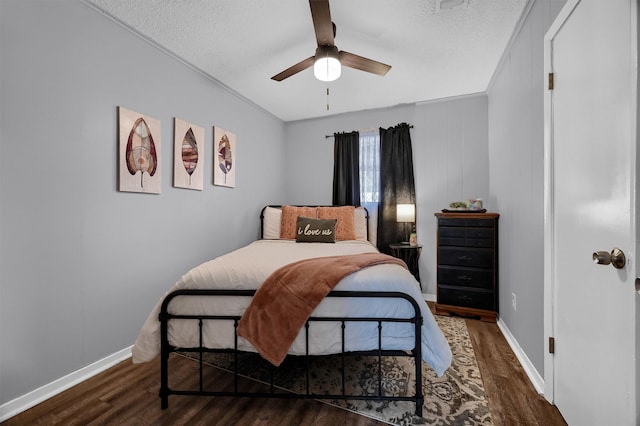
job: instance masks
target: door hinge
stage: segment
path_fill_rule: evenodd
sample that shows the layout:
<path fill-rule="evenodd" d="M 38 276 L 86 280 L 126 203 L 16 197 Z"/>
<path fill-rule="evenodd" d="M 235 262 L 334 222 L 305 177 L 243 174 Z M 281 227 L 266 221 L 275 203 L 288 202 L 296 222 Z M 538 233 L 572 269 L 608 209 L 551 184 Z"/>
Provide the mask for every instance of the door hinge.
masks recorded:
<path fill-rule="evenodd" d="M 554 88 L 554 73 L 549 73 L 548 76 L 548 90 L 553 90 Z"/>
<path fill-rule="evenodd" d="M 549 337 L 548 342 L 549 353 L 554 354 L 555 352 L 555 338 L 553 337 Z"/>

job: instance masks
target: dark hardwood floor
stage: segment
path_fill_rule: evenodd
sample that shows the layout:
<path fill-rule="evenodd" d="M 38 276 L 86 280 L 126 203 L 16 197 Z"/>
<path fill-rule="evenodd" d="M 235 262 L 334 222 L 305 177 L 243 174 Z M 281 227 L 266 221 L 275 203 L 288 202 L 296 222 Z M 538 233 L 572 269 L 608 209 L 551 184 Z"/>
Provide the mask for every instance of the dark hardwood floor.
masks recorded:
<path fill-rule="evenodd" d="M 158 394 L 159 361 L 142 364 L 134 364 L 127 360 L 93 377 L 6 421 L 2 425 L 160 425 L 351 425 L 380 425 L 385 424 L 317 401 L 218 397 L 214 398 L 171 396 L 168 410 L 161 410 Z M 495 425 L 566 425 L 558 410 L 537 393 L 496 325 L 474 320 L 466 320 L 483 380 Z M 197 380 L 196 363 L 177 356 L 171 356 L 170 367 L 176 381 L 191 384 Z M 208 377 L 212 380 L 230 382 L 228 374 L 213 369 Z M 248 386 L 257 387 L 261 385 L 251 382 Z"/>
<path fill-rule="evenodd" d="M 490 408 L 495 425 L 543 425 L 547 426 L 566 425 L 565 421 L 556 407 L 548 403 L 545 398 L 537 393 L 522 367 L 496 324 L 473 320 L 466 320 L 467 326 L 481 374 Z"/>

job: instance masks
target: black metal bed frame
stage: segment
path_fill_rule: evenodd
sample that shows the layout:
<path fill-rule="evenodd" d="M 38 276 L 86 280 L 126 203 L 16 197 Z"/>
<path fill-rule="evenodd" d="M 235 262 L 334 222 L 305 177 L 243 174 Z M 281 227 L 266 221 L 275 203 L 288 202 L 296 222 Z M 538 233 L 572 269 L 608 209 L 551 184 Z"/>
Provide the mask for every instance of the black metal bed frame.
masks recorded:
<path fill-rule="evenodd" d="M 167 295 L 162 304 L 159 318 L 161 325 L 161 375 L 160 396 L 162 409 L 168 408 L 168 395 L 225 396 L 303 399 L 342 399 L 388 401 L 413 401 L 416 405 L 415 414 L 421 417 L 424 398 L 422 391 L 422 372 L 421 329 L 423 321 L 419 306 L 411 296 L 401 292 L 331 291 L 327 297 L 348 298 L 389 298 L 406 300 L 414 307 L 415 316 L 408 318 L 364 317 L 310 317 L 306 323 L 306 355 L 299 355 L 306 358 L 305 371 L 306 393 L 276 393 L 273 381 L 274 374 L 270 374 L 271 380 L 269 392 L 255 392 L 239 391 L 238 386 L 239 373 L 238 368 L 238 341 L 237 328 L 240 317 L 228 315 L 187 315 L 169 312 L 170 302 L 178 297 L 254 296 L 256 290 L 177 290 Z M 315 394 L 310 391 L 310 376 L 309 371 L 310 359 L 313 355 L 309 353 L 309 328 L 311 323 L 324 321 L 341 322 L 342 335 L 341 367 L 342 385 L 341 394 Z M 414 358 L 416 383 L 414 395 L 404 396 L 384 395 L 382 385 L 382 359 L 386 356 L 405 356 Z M 344 361 L 346 356 L 373 355 L 378 357 L 377 368 L 377 395 L 362 395 L 346 394 Z M 231 353 L 234 357 L 234 391 L 204 389 L 203 358 L 204 353 Z M 198 354 L 199 372 L 198 389 L 186 390 L 174 390 L 169 387 L 169 355 L 178 351 Z M 345 352 L 345 325 L 351 322 L 378 322 L 378 348 L 371 351 Z M 394 322 L 409 323 L 414 324 L 414 346 L 410 351 L 386 350 L 382 347 L 382 324 Z M 205 321 L 221 321 L 233 322 L 234 332 L 234 349 L 213 349 L 204 347 L 202 329 Z M 199 329 L 199 346 L 190 348 L 175 347 L 170 344 L 168 338 L 168 322 L 177 319 L 197 320 Z"/>

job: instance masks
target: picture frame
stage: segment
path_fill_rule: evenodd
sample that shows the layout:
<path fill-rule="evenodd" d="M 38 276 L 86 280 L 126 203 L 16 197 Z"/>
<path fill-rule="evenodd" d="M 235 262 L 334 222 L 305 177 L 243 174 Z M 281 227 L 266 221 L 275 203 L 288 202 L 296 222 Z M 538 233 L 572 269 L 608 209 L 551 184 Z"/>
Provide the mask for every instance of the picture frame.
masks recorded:
<path fill-rule="evenodd" d="M 161 194 L 161 121 L 154 118 L 123 107 L 119 105 L 118 110 L 119 157 L 119 179 L 118 185 L 119 191 Z"/>
<path fill-rule="evenodd" d="M 214 153 L 213 166 L 213 185 L 235 188 L 235 182 L 237 165 L 236 144 L 236 134 L 219 127 L 214 127 L 213 136 L 213 148 Z"/>
<path fill-rule="evenodd" d="M 174 167 L 173 186 L 177 188 L 182 188 L 196 190 L 203 190 L 205 153 L 204 128 L 188 122 L 177 117 L 174 117 Z"/>

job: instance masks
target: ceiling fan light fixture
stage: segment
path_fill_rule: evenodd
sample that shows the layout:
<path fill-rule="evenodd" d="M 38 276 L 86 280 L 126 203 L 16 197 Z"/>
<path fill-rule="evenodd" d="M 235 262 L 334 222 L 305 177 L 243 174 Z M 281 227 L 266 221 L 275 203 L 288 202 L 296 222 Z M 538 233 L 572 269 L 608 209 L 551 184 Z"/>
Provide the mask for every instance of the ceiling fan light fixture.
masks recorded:
<path fill-rule="evenodd" d="M 337 47 L 333 46 L 319 46 L 316 50 L 314 66 L 314 75 L 318 80 L 325 81 L 333 81 L 339 78 L 341 74 L 341 65 Z"/>
<path fill-rule="evenodd" d="M 332 22 L 329 7 L 329 0 L 309 0 L 310 7 L 317 44 L 317 48 L 314 55 L 303 60 L 270 78 L 276 81 L 281 81 L 313 66 L 314 70 L 314 75 L 317 79 L 327 82 L 337 80 L 341 75 L 341 65 L 351 68 L 382 76 L 390 70 L 392 66 L 344 51 L 339 51 L 335 45 L 336 25 Z"/>

